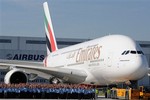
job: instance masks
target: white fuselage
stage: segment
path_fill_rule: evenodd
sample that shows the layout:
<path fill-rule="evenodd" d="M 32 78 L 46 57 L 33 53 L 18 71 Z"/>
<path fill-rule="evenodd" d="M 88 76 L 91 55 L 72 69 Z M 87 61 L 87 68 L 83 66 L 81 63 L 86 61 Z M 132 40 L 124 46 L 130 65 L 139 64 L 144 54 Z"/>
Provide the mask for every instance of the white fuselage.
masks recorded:
<path fill-rule="evenodd" d="M 110 84 L 129 81 L 130 80 L 137 80 L 143 77 L 147 72 L 148 65 L 146 59 L 145 55 L 143 54 L 141 49 L 139 45 L 133 40 L 130 38 L 126 36 L 120 35 L 110 35 L 101 38 L 82 43 L 72 46 L 61 49 L 58 50 L 50 54 L 47 58 L 47 66 L 50 67 L 57 67 L 75 69 L 80 69 L 85 71 L 87 75 L 87 76 L 86 80 L 82 83 L 91 84 L 108 85 Z"/>

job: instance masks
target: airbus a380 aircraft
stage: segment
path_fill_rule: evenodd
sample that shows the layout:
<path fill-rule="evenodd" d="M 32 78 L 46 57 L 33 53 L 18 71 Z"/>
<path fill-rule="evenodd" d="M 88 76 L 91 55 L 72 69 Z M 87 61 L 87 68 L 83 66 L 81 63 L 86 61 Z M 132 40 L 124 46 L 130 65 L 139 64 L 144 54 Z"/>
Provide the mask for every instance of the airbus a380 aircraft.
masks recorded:
<path fill-rule="evenodd" d="M 85 84 L 103 85 L 118 84 L 116 83 L 138 80 L 145 76 L 148 72 L 148 64 L 145 56 L 142 51 L 141 47 L 135 41 L 130 38 L 126 36 L 120 35 L 111 35 L 100 38 L 79 44 L 68 47 L 62 49 L 58 49 L 54 34 L 54 33 L 51 20 L 47 2 L 46 2 L 42 5 L 44 6 L 45 18 L 46 41 L 47 43 L 47 56 L 44 60 L 43 63 L 41 62 L 15 61 L 9 60 L 0 60 L 0 68 L 8 70 L 8 72 L 5 76 L 5 80 L 4 80 L 6 84 L 11 83 L 17 83 L 28 82 L 28 80 L 33 80 L 38 77 L 36 76 L 42 77 L 46 79 L 51 79 L 49 80 L 53 83 L 60 81 L 63 82 Z"/>

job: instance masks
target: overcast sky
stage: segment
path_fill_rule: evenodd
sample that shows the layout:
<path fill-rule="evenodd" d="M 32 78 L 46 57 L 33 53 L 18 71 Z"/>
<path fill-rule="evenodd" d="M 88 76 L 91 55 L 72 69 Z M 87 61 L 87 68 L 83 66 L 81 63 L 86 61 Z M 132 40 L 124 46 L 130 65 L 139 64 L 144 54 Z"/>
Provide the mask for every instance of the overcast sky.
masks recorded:
<path fill-rule="evenodd" d="M 150 41 L 150 0 L 4 0 L 0 0 L 0 36 L 17 36 L 40 37 L 45 37 L 44 22 L 43 2 L 48 1 L 49 7 L 51 14 L 53 25 L 56 38 L 79 38 L 92 39 L 104 36 L 110 34 L 120 34 L 129 36 L 135 40 Z"/>

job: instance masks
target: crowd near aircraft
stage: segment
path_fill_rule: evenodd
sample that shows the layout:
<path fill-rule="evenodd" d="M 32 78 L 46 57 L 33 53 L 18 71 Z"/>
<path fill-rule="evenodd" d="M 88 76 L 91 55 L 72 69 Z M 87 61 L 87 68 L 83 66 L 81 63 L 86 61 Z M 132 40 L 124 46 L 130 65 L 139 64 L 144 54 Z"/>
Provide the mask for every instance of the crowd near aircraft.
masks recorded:
<path fill-rule="evenodd" d="M 119 84 L 117 83 L 128 82 L 138 80 L 142 78 L 149 73 L 150 69 L 148 67 L 148 63 L 144 54 L 140 46 L 134 40 L 127 36 L 121 35 L 110 35 L 99 38 L 81 43 L 71 46 L 60 49 L 58 49 L 55 37 L 47 1 L 43 3 L 44 11 L 44 18 L 46 37 L 47 56 L 45 58 L 42 62 L 19 61 L 15 60 L 0 60 L 0 68 L 8 71 L 5 76 L 4 81 L 6 84 L 13 83 L 25 83 L 38 77 L 41 77 L 47 79 L 52 83 L 56 83 L 63 82 L 61 83 L 83 84 L 104 85 Z"/>

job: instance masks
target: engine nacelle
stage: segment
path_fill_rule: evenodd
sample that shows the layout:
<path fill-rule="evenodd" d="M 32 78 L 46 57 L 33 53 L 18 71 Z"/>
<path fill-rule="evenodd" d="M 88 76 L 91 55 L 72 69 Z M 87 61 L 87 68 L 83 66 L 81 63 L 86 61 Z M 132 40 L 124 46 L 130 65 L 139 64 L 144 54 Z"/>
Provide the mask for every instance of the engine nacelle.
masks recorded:
<path fill-rule="evenodd" d="M 27 74 L 22 71 L 18 69 L 13 69 L 11 70 L 5 75 L 4 80 L 5 84 L 10 84 L 15 83 L 13 84 L 23 83 L 27 83 L 28 79 Z"/>

